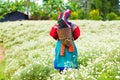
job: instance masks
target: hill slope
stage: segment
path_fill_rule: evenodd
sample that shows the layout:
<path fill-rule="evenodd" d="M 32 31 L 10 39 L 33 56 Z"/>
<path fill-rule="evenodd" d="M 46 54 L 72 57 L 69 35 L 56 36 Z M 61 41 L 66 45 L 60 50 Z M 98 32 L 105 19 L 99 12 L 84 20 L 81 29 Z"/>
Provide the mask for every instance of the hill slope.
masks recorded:
<path fill-rule="evenodd" d="M 3 45 L 3 47 L 7 50 L 5 51 L 6 57 L 6 66 L 5 71 L 6 79 L 19 80 L 59 80 L 61 79 L 61 75 L 59 75 L 58 71 L 54 70 L 53 66 L 54 56 L 54 50 L 56 42 L 56 41 L 52 39 L 49 35 L 49 32 L 51 28 L 56 22 L 57 21 L 18 21 L 14 22 L 8 22 L 0 23 L 0 41 Z M 79 70 L 68 70 L 66 74 L 62 76 L 63 79 L 74 80 L 115 80 L 120 79 L 120 50 L 120 21 L 105 21 L 107 22 L 99 21 L 88 21 L 84 20 L 82 21 L 76 20 L 78 21 L 71 21 L 76 24 L 80 27 L 81 31 L 81 35 L 79 39 L 75 41 L 75 42 L 77 46 L 79 57 L 78 59 L 79 63 Z"/>

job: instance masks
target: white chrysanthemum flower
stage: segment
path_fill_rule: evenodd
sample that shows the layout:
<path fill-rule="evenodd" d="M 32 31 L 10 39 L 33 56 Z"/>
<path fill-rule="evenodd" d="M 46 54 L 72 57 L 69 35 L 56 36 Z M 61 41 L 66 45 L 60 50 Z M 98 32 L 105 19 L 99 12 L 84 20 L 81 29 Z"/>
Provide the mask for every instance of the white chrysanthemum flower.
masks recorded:
<path fill-rule="evenodd" d="M 119 79 L 120 79 L 120 76 L 117 76 L 114 78 Z"/>

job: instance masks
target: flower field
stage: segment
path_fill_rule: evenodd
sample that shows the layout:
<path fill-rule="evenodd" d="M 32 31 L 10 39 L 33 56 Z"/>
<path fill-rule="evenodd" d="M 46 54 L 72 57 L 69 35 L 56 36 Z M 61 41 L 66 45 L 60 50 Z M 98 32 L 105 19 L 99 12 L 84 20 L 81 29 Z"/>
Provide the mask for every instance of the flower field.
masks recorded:
<path fill-rule="evenodd" d="M 0 23 L 0 42 L 5 50 L 5 71 L 4 69 L 5 76 L 4 80 L 120 80 L 120 21 L 95 21 L 79 20 L 71 21 L 79 26 L 81 30 L 81 36 L 75 41 L 78 51 L 78 55 L 79 68 L 78 70 L 74 70 L 70 69 L 66 71 L 64 71 L 65 73 L 64 75 L 60 75 L 58 71 L 54 69 L 53 63 L 54 59 L 55 52 L 54 50 L 56 43 L 54 39 L 49 36 L 49 32 L 51 28 L 56 22 L 57 21 L 48 21 L 50 20 L 44 21 L 39 20 L 37 21 L 24 21 L 6 22 Z"/>

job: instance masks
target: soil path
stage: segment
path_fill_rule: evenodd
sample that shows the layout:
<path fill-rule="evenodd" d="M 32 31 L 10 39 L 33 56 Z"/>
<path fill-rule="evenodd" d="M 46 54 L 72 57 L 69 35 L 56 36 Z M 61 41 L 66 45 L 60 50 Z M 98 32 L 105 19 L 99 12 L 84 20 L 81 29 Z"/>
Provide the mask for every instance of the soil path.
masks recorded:
<path fill-rule="evenodd" d="M 0 63 L 4 58 L 5 56 L 3 48 L 0 46 Z"/>

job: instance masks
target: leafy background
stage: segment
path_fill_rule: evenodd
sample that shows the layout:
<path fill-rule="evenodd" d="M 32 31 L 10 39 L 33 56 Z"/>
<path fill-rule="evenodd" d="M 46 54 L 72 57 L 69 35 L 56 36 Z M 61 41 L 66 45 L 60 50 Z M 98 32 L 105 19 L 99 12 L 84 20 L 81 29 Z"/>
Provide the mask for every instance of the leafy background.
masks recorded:
<path fill-rule="evenodd" d="M 4 0 L 0 0 L 0 19 L 3 19 L 5 14 L 10 13 L 10 12 L 18 10 L 24 13 L 26 13 L 26 9 L 27 1 L 31 1 L 29 2 L 30 18 L 31 19 L 36 20 L 40 19 L 41 20 L 56 20 L 58 15 L 60 11 L 64 11 L 62 10 L 68 9 L 72 10 L 73 13 L 71 15 L 71 19 L 84 19 L 101 20 L 120 20 L 120 12 L 119 5 L 120 7 L 119 2 L 120 4 L 119 0 L 68 0 L 68 2 L 66 3 L 64 3 L 64 0 L 43 0 L 43 4 L 41 5 L 37 4 L 39 3 L 33 2 L 36 0 L 15 0 L 15 2 L 10 1 L 12 0 L 8 0 L 5 2 Z M 106 17 L 109 15 L 111 17 Z M 114 14 L 111 14 L 112 13 Z"/>

